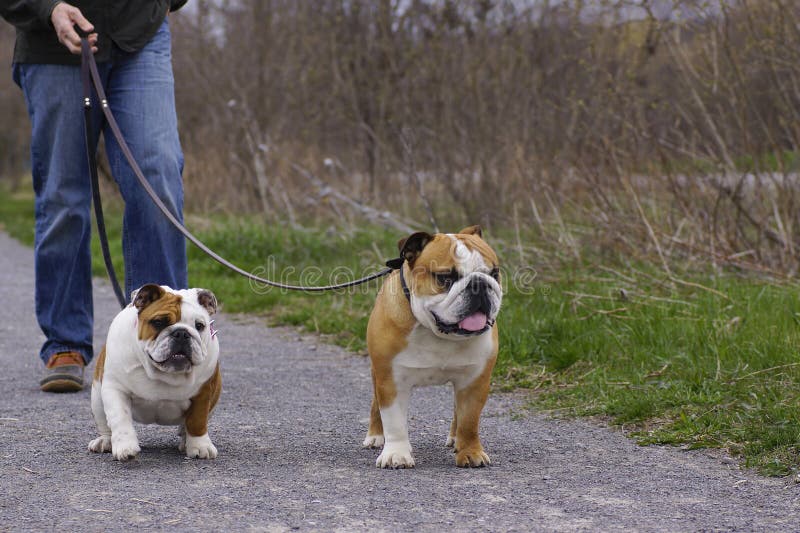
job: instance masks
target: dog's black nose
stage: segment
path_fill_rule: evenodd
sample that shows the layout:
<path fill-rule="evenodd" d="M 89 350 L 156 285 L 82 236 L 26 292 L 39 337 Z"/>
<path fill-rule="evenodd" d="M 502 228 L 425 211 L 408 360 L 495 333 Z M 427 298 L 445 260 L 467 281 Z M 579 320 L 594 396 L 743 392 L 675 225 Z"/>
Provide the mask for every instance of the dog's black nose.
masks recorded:
<path fill-rule="evenodd" d="M 191 337 L 187 329 L 180 328 L 171 332 L 170 336 L 177 340 L 189 340 Z"/>
<path fill-rule="evenodd" d="M 481 311 L 488 315 L 491 311 L 492 306 L 489 294 L 490 286 L 483 276 L 474 276 L 470 281 L 466 289 L 469 296 L 469 310 L 472 312 Z"/>
<path fill-rule="evenodd" d="M 481 276 L 473 276 L 469 283 L 468 288 L 471 294 L 478 294 L 484 292 L 488 289 L 488 284 L 485 279 Z"/>

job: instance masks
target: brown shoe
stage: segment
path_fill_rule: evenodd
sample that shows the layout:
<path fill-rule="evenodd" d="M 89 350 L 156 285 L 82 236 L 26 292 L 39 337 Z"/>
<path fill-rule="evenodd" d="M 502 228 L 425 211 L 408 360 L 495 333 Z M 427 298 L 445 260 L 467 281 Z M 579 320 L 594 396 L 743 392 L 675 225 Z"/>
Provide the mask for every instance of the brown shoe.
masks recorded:
<path fill-rule="evenodd" d="M 84 359 L 79 353 L 72 351 L 67 351 L 53 354 L 48 361 L 45 368 L 43 377 L 40 381 L 40 387 L 42 391 L 49 392 L 77 392 L 83 390 L 83 373 L 85 365 Z"/>

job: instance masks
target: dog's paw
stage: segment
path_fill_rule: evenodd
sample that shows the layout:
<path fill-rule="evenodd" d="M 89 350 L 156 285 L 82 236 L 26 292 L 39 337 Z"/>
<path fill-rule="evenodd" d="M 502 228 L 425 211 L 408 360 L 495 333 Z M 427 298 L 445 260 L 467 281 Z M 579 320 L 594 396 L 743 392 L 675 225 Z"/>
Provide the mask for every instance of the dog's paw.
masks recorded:
<path fill-rule="evenodd" d="M 213 444 L 207 433 L 198 437 L 186 435 L 185 442 L 185 450 L 187 458 L 213 459 L 217 457 L 218 453 L 217 449 Z"/>
<path fill-rule="evenodd" d="M 367 435 L 362 444 L 363 448 L 379 448 L 383 446 L 385 441 L 383 435 Z"/>
<path fill-rule="evenodd" d="M 137 457 L 140 451 L 139 443 L 135 440 L 112 440 L 111 451 L 114 459 L 121 461 L 128 461 Z"/>
<path fill-rule="evenodd" d="M 95 453 L 104 453 L 112 451 L 111 438 L 110 436 L 101 436 L 89 442 L 88 446 L 88 450 Z"/>
<path fill-rule="evenodd" d="M 455 436 L 449 435 L 448 435 L 446 439 L 445 446 L 447 447 L 456 448 L 456 440 Z"/>
<path fill-rule="evenodd" d="M 411 454 L 411 450 L 409 446 L 397 445 L 385 445 L 381 453 L 376 460 L 376 467 L 396 469 L 405 468 L 414 468 L 415 462 Z"/>
<path fill-rule="evenodd" d="M 456 453 L 456 464 L 460 467 L 482 467 L 490 465 L 491 463 L 489 456 L 484 452 L 482 448 L 470 448 L 461 450 Z"/>

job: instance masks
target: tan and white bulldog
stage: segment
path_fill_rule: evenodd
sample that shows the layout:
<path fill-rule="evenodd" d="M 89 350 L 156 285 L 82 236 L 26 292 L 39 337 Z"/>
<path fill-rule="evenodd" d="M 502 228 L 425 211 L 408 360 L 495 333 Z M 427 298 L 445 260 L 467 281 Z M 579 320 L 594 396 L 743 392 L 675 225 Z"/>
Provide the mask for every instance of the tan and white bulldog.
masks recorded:
<path fill-rule="evenodd" d="M 491 375 L 498 351 L 498 328 L 496 320 L 502 301 L 498 258 L 490 246 L 483 240 L 479 226 L 471 226 L 456 234 L 438 234 L 416 233 L 398 243 L 403 264 L 400 270 L 387 278 L 379 293 L 368 324 L 367 337 L 374 391 L 368 432 L 363 447 L 383 447 L 375 465 L 384 468 L 404 468 L 415 466 L 407 428 L 407 411 L 412 387 L 452 382 L 455 396 L 454 415 L 446 444 L 455 448 L 457 465 L 477 467 L 491 463 L 478 437 L 479 417 L 488 396 Z"/>
<path fill-rule="evenodd" d="M 217 450 L 208 435 L 206 422 L 221 393 L 221 379 L 219 365 L 219 346 L 210 316 L 217 311 L 217 300 L 212 292 L 204 289 L 173 290 L 168 287 L 149 284 L 132 293 L 132 302 L 115 317 L 110 327 L 106 344 L 96 363 L 91 396 L 92 411 L 100 436 L 89 443 L 89 451 L 100 453 L 110 451 L 115 459 L 123 461 L 135 458 L 140 449 L 133 422 L 180 426 L 180 449 L 190 458 L 210 459 L 217 457 Z"/>

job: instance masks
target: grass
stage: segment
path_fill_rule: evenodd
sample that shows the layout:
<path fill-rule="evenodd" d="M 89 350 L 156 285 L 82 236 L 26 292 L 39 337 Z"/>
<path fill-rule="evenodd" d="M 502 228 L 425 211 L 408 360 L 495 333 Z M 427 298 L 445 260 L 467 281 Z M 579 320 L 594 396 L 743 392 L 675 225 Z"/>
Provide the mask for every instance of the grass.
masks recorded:
<path fill-rule="evenodd" d="M 703 290 L 686 293 L 639 285 L 635 297 L 628 283 L 613 279 L 603 280 L 565 276 L 549 296 L 535 299 L 527 309 L 512 304 L 503 311 L 503 325 L 513 324 L 504 337 L 505 386 L 529 386 L 541 391 L 535 403 L 540 408 L 584 416 L 602 416 L 628 429 L 641 444 L 655 443 L 724 448 L 742 456 L 746 465 L 772 475 L 785 475 L 795 470 L 800 462 L 797 443 L 800 436 L 800 360 L 797 356 L 799 305 L 796 288 L 730 278 L 704 280 L 708 286 L 727 295 L 728 299 Z M 672 302 L 647 298 L 667 292 Z M 627 285 L 629 297 L 622 301 L 619 290 Z"/>
<path fill-rule="evenodd" d="M 534 392 L 533 406 L 558 415 L 599 416 L 626 429 L 637 442 L 724 448 L 741 457 L 744 464 L 768 475 L 786 475 L 800 468 L 800 408 L 800 359 L 797 355 L 800 327 L 800 304 L 794 284 L 777 285 L 750 278 L 693 275 L 683 283 L 673 283 L 647 264 L 615 271 L 587 264 L 543 274 L 524 292 L 509 285 L 500 318 L 501 352 L 494 382 L 499 389 L 528 388 Z M 236 218 L 210 223 L 189 218 L 189 223 L 209 245 L 247 270 L 274 264 L 273 275 L 284 266 L 319 267 L 326 272 L 338 264 L 360 272 L 395 254 L 396 232 L 367 227 L 343 233 L 333 229 L 307 229 L 265 226 L 256 221 Z M 297 326 L 322 334 L 351 350 L 363 352 L 367 318 L 375 290 L 319 295 L 256 291 L 242 279 L 190 248 L 190 284 L 213 288 L 228 312 L 261 313 L 272 323 Z M 33 235 L 31 196 L 7 194 L 0 206 L 0 224 L 14 237 L 30 245 Z M 119 261 L 119 215 L 112 210 L 107 217 L 115 256 Z M 95 275 L 104 275 L 99 249 L 95 243 Z M 506 282 L 512 278 L 513 264 L 506 267 Z M 503 258 L 516 255 L 499 245 Z"/>

